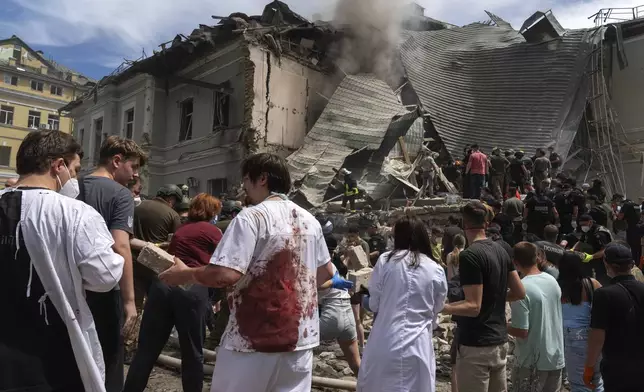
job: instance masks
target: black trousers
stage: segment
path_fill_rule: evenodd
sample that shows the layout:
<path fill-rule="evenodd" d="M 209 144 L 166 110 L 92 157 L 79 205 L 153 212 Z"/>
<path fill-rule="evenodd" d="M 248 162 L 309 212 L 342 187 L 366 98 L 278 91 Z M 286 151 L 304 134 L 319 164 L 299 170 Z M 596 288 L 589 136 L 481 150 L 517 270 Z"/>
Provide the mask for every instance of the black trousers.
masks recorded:
<path fill-rule="evenodd" d="M 188 290 L 168 286 L 157 280 L 151 283 L 144 309 L 139 335 L 138 347 L 129 369 L 123 392 L 143 392 L 147 385 L 150 374 L 158 357 L 166 344 L 173 327 L 176 327 L 179 336 L 182 364 L 182 384 L 184 392 L 201 392 L 203 388 L 203 343 L 205 335 L 205 326 L 206 310 L 210 300 L 207 287 L 195 285 Z"/>
<path fill-rule="evenodd" d="M 356 195 L 352 195 L 348 196 L 344 195 L 342 199 L 342 207 L 345 208 L 346 208 L 347 202 L 349 203 L 351 211 L 354 211 L 355 209 L 355 203 Z"/>
<path fill-rule="evenodd" d="M 99 293 L 87 291 L 86 298 L 94 320 L 102 350 L 105 364 L 106 375 L 105 386 L 107 392 L 122 392 L 124 379 L 124 362 L 125 356 L 124 341 L 121 335 L 121 330 L 123 319 L 123 310 L 120 290 L 112 290 L 105 293 Z"/>

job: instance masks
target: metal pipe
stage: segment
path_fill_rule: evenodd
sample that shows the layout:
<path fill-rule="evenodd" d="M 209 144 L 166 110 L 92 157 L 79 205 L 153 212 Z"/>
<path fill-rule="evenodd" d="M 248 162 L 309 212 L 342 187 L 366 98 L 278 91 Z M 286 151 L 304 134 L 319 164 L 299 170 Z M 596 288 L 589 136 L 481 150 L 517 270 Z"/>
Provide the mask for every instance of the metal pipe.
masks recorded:
<path fill-rule="evenodd" d="M 322 377 L 312 376 L 312 385 L 316 387 L 331 388 L 352 391 L 357 391 L 357 386 L 356 382 L 347 380 L 341 380 Z M 180 371 L 181 365 L 181 360 L 167 355 L 162 354 L 157 358 L 157 363 Z M 211 375 L 214 371 L 214 366 L 208 364 L 204 364 L 204 374 Z M 204 350 L 204 357 L 207 351 L 209 352 L 208 356 L 216 354 L 209 350 Z"/>

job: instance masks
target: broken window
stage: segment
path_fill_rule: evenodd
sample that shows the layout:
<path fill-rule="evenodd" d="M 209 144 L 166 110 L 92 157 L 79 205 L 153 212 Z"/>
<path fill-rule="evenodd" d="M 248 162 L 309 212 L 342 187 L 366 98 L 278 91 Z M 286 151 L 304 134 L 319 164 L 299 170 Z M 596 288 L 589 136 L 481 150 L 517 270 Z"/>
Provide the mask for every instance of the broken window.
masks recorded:
<path fill-rule="evenodd" d="M 13 55 L 12 57 L 16 60 L 16 64 L 19 65 L 21 64 L 21 47 L 17 45 L 14 45 L 13 51 Z"/>
<path fill-rule="evenodd" d="M 213 130 L 214 130 L 220 127 L 225 127 L 229 126 L 230 99 L 230 95 L 217 91 L 213 92 L 214 98 L 214 113 Z M 227 85 L 228 83 L 223 84 Z"/>
<path fill-rule="evenodd" d="M 43 82 L 32 80 L 31 83 L 31 89 L 35 91 L 43 92 L 44 85 Z"/>
<path fill-rule="evenodd" d="M 193 99 L 191 98 L 184 101 L 180 104 L 181 121 L 180 130 L 179 141 L 186 141 L 192 139 L 192 131 L 193 123 L 192 125 L 193 109 Z"/>
<path fill-rule="evenodd" d="M 28 117 L 28 127 L 31 128 L 39 128 L 40 126 L 41 113 L 37 111 L 31 111 L 30 109 Z"/>
<path fill-rule="evenodd" d="M 102 139 L 103 117 L 94 120 L 94 143 L 93 160 L 95 164 L 98 164 Z"/>
<path fill-rule="evenodd" d="M 0 124 L 13 125 L 14 108 L 10 106 L 2 105 L 0 107 Z"/>
<path fill-rule="evenodd" d="M 0 166 L 10 166 L 11 148 L 10 146 L 0 146 Z"/>
<path fill-rule="evenodd" d="M 134 114 L 134 108 L 133 108 L 126 111 L 124 116 L 125 122 L 124 126 L 125 130 L 125 136 L 128 140 L 133 138 Z"/>
<path fill-rule="evenodd" d="M 7 84 L 15 86 L 19 85 L 18 84 L 18 77 L 7 74 L 5 74 L 4 77 L 4 83 Z"/>
<path fill-rule="evenodd" d="M 59 86 L 53 85 L 51 85 L 50 88 L 50 93 L 53 95 L 62 96 L 63 94 L 63 88 Z"/>
<path fill-rule="evenodd" d="M 48 114 L 48 121 L 49 129 L 54 130 L 59 130 L 60 119 L 61 118 L 57 115 Z"/>
<path fill-rule="evenodd" d="M 219 197 L 227 192 L 227 178 L 218 178 L 216 179 L 212 179 L 208 180 L 208 193 L 214 196 Z"/>

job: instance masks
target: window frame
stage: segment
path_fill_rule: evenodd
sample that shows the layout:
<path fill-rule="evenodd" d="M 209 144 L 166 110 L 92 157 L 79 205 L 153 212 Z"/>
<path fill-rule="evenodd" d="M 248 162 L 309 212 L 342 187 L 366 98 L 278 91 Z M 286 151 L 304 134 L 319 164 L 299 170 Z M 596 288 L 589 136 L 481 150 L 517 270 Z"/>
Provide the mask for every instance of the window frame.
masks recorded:
<path fill-rule="evenodd" d="M 129 107 L 131 108 L 126 109 L 123 114 L 124 122 L 124 134 L 123 136 L 127 139 L 133 139 L 134 134 L 135 112 L 135 108 L 133 107 Z M 130 112 L 132 116 L 131 120 L 130 121 L 129 116 Z"/>
<path fill-rule="evenodd" d="M 104 119 L 103 115 L 92 119 L 92 139 L 94 143 L 93 148 L 93 154 L 92 161 L 97 165 L 100 157 L 100 149 L 103 141 L 102 139 L 103 133 Z M 96 126 L 100 123 L 100 127 Z M 98 144 L 97 141 L 97 135 L 98 137 Z"/>
<path fill-rule="evenodd" d="M 207 181 L 207 190 L 210 195 L 217 197 L 221 197 L 221 195 L 227 193 L 228 189 L 228 180 L 225 176 L 220 178 L 212 178 Z M 219 193 L 215 192 L 215 185 L 219 185 L 217 190 Z"/>
<path fill-rule="evenodd" d="M 13 125 L 13 121 L 15 113 L 15 107 L 7 105 L 0 105 L 0 124 L 9 125 Z M 5 119 L 3 122 L 1 118 L 3 113 L 7 113 L 5 115 Z M 8 121 L 8 120 L 10 116 L 10 121 Z"/>
<path fill-rule="evenodd" d="M 40 92 L 44 92 L 44 82 L 33 79 L 32 79 L 30 83 L 31 90 Z M 34 83 L 36 84 L 36 88 L 34 88 Z M 40 89 L 38 89 L 38 86 L 40 86 Z"/>
<path fill-rule="evenodd" d="M 179 142 L 183 142 L 187 141 L 192 140 L 193 123 L 194 111 L 194 99 L 191 97 L 181 101 L 179 106 L 180 114 Z M 189 102 L 191 107 L 190 113 L 187 113 L 186 106 Z"/>
<path fill-rule="evenodd" d="M 0 167 L 10 167 L 11 165 L 11 157 L 12 147 L 10 146 L 0 146 Z M 6 166 L 5 163 L 4 165 L 1 159 L 3 158 L 2 151 L 2 150 L 7 151 L 6 160 L 7 158 L 7 162 Z"/>
<path fill-rule="evenodd" d="M 48 113 L 47 122 L 48 125 L 50 130 L 60 130 L 60 117 L 59 115 L 55 115 Z M 57 124 L 55 128 L 53 124 Z"/>
<path fill-rule="evenodd" d="M 19 78 L 17 75 L 13 75 L 5 72 L 3 80 L 4 84 L 5 84 L 13 86 L 18 86 L 19 82 Z M 13 81 L 15 77 L 15 83 L 14 85 Z M 7 79 L 9 79 L 9 82 L 7 82 Z"/>
<path fill-rule="evenodd" d="M 27 127 L 31 129 L 39 129 L 40 127 L 42 117 L 42 113 L 40 111 L 30 110 L 29 110 L 28 114 L 28 118 Z M 33 113 L 37 113 L 37 117 L 35 114 Z M 37 124 L 34 123 L 37 122 Z"/>
<path fill-rule="evenodd" d="M 60 96 L 62 97 L 63 95 L 63 87 L 58 85 L 52 84 L 50 84 L 50 93 L 51 95 Z M 54 90 L 56 91 L 51 91 Z"/>

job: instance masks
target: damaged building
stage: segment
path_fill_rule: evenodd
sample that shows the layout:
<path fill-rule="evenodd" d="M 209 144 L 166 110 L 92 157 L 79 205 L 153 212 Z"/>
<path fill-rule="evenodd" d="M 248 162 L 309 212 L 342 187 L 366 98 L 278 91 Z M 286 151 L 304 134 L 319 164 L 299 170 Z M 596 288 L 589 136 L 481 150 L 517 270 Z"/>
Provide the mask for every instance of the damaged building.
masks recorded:
<path fill-rule="evenodd" d="M 221 196 L 240 182 L 239 163 L 249 153 L 261 151 L 274 152 L 286 156 L 298 148 L 326 105 L 326 96 L 330 96 L 339 82 L 334 80 L 326 54 L 335 34 L 326 27 L 318 27 L 292 11 L 283 2 L 275 1 L 266 6 L 262 15 L 250 16 L 239 13 L 224 17 L 212 16 L 220 22 L 213 26 L 201 25 L 188 36 L 178 35 L 173 40 L 162 45 L 152 56 L 127 63 L 100 81 L 95 89 L 62 108 L 61 112 L 69 112 L 74 119 L 74 133 L 86 152 L 82 165 L 88 172 L 96 166 L 101 142 L 111 135 L 132 138 L 149 151 L 150 160 L 143 177 L 145 190 L 152 192 L 164 183 L 188 184 L 191 196 L 202 191 Z"/>
<path fill-rule="evenodd" d="M 414 198 L 417 191 L 412 162 L 418 146 L 413 144 L 408 158 L 382 149 L 395 147 L 395 143 L 384 143 L 396 119 L 410 114 L 401 113 L 402 108 L 412 109 L 420 120 L 416 124 L 422 127 L 420 142 L 427 141 L 434 151 L 441 151 L 441 161 L 461 159 L 465 147 L 477 142 L 487 154 L 495 147 L 525 151 L 529 157 L 539 148 L 553 147 L 563 158 L 565 171 L 584 183 L 596 178 L 602 179 L 609 193 L 622 193 L 634 198 L 643 194 L 642 112 L 636 109 L 638 89 L 632 89 L 634 81 L 641 79 L 639 65 L 627 67 L 625 58 L 640 62 L 639 49 L 644 22 L 640 20 L 612 22 L 604 20 L 591 29 L 565 30 L 551 12 L 535 12 L 518 31 L 497 15 L 488 12 L 489 21 L 460 27 L 449 26 L 401 31 L 398 48 L 401 74 L 384 78 L 389 82 L 389 90 L 381 89 L 382 97 L 395 92 L 396 100 L 379 99 L 347 76 L 301 148 L 288 159 L 299 187 L 297 192 L 315 206 L 323 201 L 334 200 L 342 193 L 335 175 L 342 166 L 356 174 L 367 199 L 375 201 L 393 197 L 402 190 L 407 198 Z M 375 103 L 359 98 L 350 106 L 342 106 L 345 83 L 382 104 L 389 101 L 389 110 L 379 109 L 381 123 L 376 124 L 372 113 Z M 413 139 L 414 129 L 405 125 L 398 136 Z M 637 183 L 626 179 L 637 177 Z M 374 159 L 378 155 L 387 159 Z"/>

